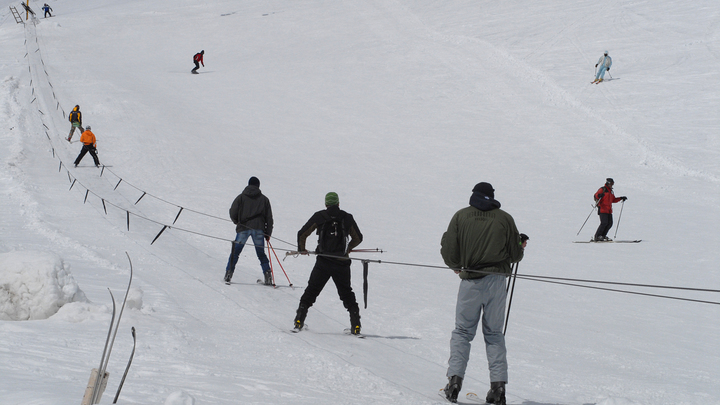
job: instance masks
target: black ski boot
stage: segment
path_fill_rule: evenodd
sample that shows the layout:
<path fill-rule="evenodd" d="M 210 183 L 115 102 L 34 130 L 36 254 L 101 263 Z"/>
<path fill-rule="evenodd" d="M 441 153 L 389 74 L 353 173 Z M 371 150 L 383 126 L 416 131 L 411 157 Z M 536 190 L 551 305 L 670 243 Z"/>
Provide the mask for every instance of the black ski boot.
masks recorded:
<path fill-rule="evenodd" d="M 304 326 L 304 321 L 306 317 L 309 308 L 302 303 L 301 302 L 296 312 L 296 317 L 294 323 L 294 329 L 297 331 L 301 331 Z"/>
<path fill-rule="evenodd" d="M 354 310 L 350 312 L 350 318 L 351 326 L 350 333 L 354 335 L 359 335 L 361 330 L 361 327 L 359 310 Z"/>
<path fill-rule="evenodd" d="M 505 386 L 505 382 L 491 382 L 491 387 L 487 394 L 486 398 L 486 402 L 490 404 L 502 405 L 506 405 Z"/>
<path fill-rule="evenodd" d="M 264 285 L 271 286 L 269 285 L 273 285 L 272 280 L 272 274 L 270 271 L 266 271 L 265 273 L 264 271 Z"/>
<path fill-rule="evenodd" d="M 457 403 L 457 399 L 461 389 L 462 385 L 463 378 L 456 376 L 449 377 L 449 381 L 444 390 L 445 396 L 447 400 L 453 403 Z"/>
<path fill-rule="evenodd" d="M 224 282 L 229 285 L 232 277 L 233 275 L 233 273 L 229 271 L 226 271 L 226 273 L 224 277 Z"/>

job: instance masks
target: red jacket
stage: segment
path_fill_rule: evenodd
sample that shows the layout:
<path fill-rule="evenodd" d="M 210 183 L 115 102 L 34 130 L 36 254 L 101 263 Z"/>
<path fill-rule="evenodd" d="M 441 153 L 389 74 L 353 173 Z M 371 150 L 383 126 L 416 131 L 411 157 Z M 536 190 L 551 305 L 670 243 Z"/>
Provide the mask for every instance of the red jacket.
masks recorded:
<path fill-rule="evenodd" d="M 195 63 L 196 62 L 200 62 L 204 66 L 203 58 L 203 54 L 202 53 L 199 53 L 195 54 L 193 59 Z"/>
<path fill-rule="evenodd" d="M 594 195 L 595 201 L 597 202 L 597 206 L 599 210 L 599 213 L 612 214 L 612 203 L 616 203 L 622 200 L 622 198 L 616 197 L 613 192 L 612 187 L 607 185 L 600 188 Z"/>

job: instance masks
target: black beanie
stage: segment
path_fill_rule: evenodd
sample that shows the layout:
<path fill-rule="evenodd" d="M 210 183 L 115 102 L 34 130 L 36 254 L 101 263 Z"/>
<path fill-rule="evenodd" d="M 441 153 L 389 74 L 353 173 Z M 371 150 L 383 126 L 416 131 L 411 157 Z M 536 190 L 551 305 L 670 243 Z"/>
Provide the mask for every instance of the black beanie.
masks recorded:
<path fill-rule="evenodd" d="M 483 182 L 476 184 L 472 191 L 473 192 L 478 192 L 487 196 L 494 199 L 494 190 L 491 184 L 486 182 Z"/>
<path fill-rule="evenodd" d="M 259 187 L 260 186 L 260 182 L 258 178 L 253 176 L 253 177 L 250 178 L 248 182 L 248 185 Z"/>

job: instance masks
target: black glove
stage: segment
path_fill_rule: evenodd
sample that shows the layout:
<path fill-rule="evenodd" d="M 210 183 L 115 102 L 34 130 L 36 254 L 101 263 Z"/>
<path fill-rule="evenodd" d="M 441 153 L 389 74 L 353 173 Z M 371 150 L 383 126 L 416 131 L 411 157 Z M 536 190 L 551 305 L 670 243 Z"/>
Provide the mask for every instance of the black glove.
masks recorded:
<path fill-rule="evenodd" d="M 595 66 L 597 69 L 598 65 L 598 64 L 596 64 Z"/>
<path fill-rule="evenodd" d="M 597 200 L 598 198 L 598 201 L 603 199 L 604 195 L 604 193 L 600 193 L 602 194 L 599 194 Z"/>
<path fill-rule="evenodd" d="M 627 197 L 625 196 L 621 196 L 623 197 L 620 197 L 623 202 L 627 200 Z"/>
<path fill-rule="evenodd" d="M 609 67 L 605 70 L 609 71 L 611 69 Z"/>

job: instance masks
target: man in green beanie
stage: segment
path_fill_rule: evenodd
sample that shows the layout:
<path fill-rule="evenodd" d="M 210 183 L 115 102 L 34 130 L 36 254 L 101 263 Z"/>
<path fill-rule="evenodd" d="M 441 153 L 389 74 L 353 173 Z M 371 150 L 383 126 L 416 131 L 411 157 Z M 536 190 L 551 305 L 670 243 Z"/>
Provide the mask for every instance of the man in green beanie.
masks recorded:
<path fill-rule="evenodd" d="M 351 286 L 351 261 L 348 257 L 349 252 L 363 241 L 363 237 L 352 215 L 344 211 L 340 210 L 338 193 L 330 192 L 325 195 L 325 203 L 326 209 L 316 212 L 298 232 L 298 251 L 302 254 L 308 254 L 306 247 L 306 239 L 317 230 L 318 236 L 318 244 L 315 252 L 317 256 L 315 265 L 311 273 L 306 290 L 301 297 L 294 324 L 295 331 L 302 330 L 308 310 L 314 303 L 326 284 L 331 278 L 335 284 L 340 298 L 350 315 L 351 334 L 359 334 L 361 329 L 359 309 L 356 298 Z"/>

